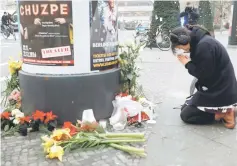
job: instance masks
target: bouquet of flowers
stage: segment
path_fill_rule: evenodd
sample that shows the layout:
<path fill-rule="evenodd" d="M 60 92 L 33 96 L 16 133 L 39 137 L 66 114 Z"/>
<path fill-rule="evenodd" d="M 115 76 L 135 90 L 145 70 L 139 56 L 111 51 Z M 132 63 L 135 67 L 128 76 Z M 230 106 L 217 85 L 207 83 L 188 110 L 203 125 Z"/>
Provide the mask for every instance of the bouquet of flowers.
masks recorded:
<path fill-rule="evenodd" d="M 23 112 L 22 113 L 19 109 L 15 109 L 10 112 L 6 111 L 5 111 L 1 113 L 1 129 L 4 130 L 3 136 L 4 135 L 10 135 L 16 133 L 14 132 L 19 132 L 23 135 L 27 135 L 27 127 L 26 130 L 21 130 L 26 126 L 28 126 L 30 122 L 30 118 L 29 116 L 25 116 Z"/>
<path fill-rule="evenodd" d="M 20 100 L 21 101 L 20 95 L 20 91 L 18 74 L 19 70 L 21 70 L 22 65 L 22 61 L 16 61 L 11 58 L 8 63 L 9 71 L 11 75 L 11 77 L 7 79 L 6 85 L 6 89 L 2 92 L 3 97 L 1 105 L 2 103 L 4 106 L 8 106 L 15 107 L 15 104 L 17 104 L 16 108 L 18 108 L 18 110 L 21 106 Z"/>
<path fill-rule="evenodd" d="M 51 112 L 53 111 L 44 113 L 44 112 L 37 110 L 31 115 L 33 116 L 25 116 L 25 114 L 18 109 L 15 109 L 11 111 L 5 111 L 1 113 L 1 127 L 4 131 L 1 136 L 12 135 L 16 132 L 19 132 L 22 136 L 26 136 L 29 131 L 39 131 L 40 129 L 40 125 L 42 126 L 46 126 L 45 129 L 46 127 L 48 131 L 53 131 L 55 127 L 56 128 L 57 123 L 56 118 L 58 117 Z"/>
<path fill-rule="evenodd" d="M 144 47 L 144 45 L 140 44 L 136 44 L 136 42 L 126 42 L 128 43 L 118 45 L 120 49 L 119 52 L 119 62 L 121 70 L 121 92 L 126 93 L 128 93 L 133 96 L 136 94 L 136 90 L 138 83 L 137 84 L 137 79 L 139 76 L 139 67 L 137 67 L 136 62 L 140 54 Z"/>
<path fill-rule="evenodd" d="M 47 158 L 58 158 L 61 162 L 65 151 L 68 151 L 76 149 L 86 149 L 96 147 L 105 146 L 109 146 L 121 150 L 130 154 L 138 155 L 144 157 L 146 156 L 144 149 L 137 148 L 123 144 L 130 143 L 145 142 L 144 133 L 105 133 L 104 129 L 99 126 L 97 122 L 91 122 L 93 123 L 77 121 L 79 122 L 75 126 L 70 122 L 65 122 L 63 127 L 60 129 L 55 129 L 50 136 L 46 135 L 42 137 L 43 143 L 42 145 Z"/>

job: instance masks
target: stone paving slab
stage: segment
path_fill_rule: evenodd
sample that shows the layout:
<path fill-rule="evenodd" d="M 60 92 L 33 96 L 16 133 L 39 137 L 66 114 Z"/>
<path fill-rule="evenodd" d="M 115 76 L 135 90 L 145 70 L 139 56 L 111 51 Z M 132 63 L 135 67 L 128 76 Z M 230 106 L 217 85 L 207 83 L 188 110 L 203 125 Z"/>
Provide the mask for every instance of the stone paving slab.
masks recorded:
<path fill-rule="evenodd" d="M 188 125 L 183 123 L 180 118 L 180 110 L 172 108 L 181 105 L 184 101 L 186 96 L 188 96 L 188 91 L 190 83 L 191 77 L 185 74 L 183 67 L 177 67 L 175 73 L 171 79 L 172 85 L 167 91 L 165 100 L 158 112 L 157 123 L 152 129 L 152 133 L 149 138 L 147 146 L 147 151 L 148 155 L 146 159 L 142 159 L 138 166 L 202 166 L 200 165 L 209 166 L 232 166 L 237 165 L 236 155 L 237 153 L 237 129 L 230 130 L 225 128 L 222 123 L 215 123 L 211 125 Z M 237 57 L 234 57 L 234 54 L 231 54 L 234 66 L 237 66 Z"/>

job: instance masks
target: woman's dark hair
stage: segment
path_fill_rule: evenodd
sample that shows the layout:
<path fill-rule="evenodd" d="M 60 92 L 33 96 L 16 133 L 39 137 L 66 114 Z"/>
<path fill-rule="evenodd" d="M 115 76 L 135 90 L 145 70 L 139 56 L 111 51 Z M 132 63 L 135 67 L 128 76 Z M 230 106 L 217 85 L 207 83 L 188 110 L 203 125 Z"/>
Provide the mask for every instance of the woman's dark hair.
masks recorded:
<path fill-rule="evenodd" d="M 173 29 L 170 36 L 171 46 L 172 52 L 175 53 L 175 47 L 179 45 L 187 45 L 179 39 L 181 39 L 181 36 L 191 37 L 190 36 L 191 31 L 184 27 L 179 27 L 174 29 Z"/>
<path fill-rule="evenodd" d="M 202 30 L 206 33 L 210 35 L 209 31 L 205 28 L 199 25 L 187 25 L 184 27 L 180 27 L 173 29 L 170 35 L 171 47 L 173 53 L 175 53 L 175 47 L 179 45 L 185 45 L 189 43 L 191 39 L 190 35 L 192 30 L 194 29 L 192 28 L 197 28 Z"/>

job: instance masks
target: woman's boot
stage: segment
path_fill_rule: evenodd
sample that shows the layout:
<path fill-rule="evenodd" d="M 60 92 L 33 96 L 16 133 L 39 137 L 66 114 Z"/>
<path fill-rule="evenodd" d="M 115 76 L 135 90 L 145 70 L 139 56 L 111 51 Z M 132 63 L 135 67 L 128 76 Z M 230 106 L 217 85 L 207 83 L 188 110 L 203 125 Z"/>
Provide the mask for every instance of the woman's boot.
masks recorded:
<path fill-rule="evenodd" d="M 234 108 L 229 108 L 226 113 L 216 113 L 215 116 L 215 120 L 219 121 L 222 120 L 224 121 L 224 125 L 226 128 L 231 129 L 235 128 L 236 123 L 235 110 Z"/>

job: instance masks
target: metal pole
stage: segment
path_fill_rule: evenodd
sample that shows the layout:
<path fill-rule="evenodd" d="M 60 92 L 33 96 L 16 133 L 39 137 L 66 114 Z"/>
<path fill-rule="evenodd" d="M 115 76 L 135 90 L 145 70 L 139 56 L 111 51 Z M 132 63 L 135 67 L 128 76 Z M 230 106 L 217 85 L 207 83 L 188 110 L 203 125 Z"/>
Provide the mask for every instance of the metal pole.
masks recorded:
<path fill-rule="evenodd" d="M 229 40 L 228 44 L 231 45 L 237 45 L 237 1 L 233 1 L 233 13 L 232 20 L 231 35 L 229 36 Z"/>

